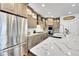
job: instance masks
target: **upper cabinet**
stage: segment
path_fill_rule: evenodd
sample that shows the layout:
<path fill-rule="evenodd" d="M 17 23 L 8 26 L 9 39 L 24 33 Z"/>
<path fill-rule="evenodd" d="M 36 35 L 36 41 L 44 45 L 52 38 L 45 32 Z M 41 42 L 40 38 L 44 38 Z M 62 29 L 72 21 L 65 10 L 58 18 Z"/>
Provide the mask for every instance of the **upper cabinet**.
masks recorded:
<path fill-rule="evenodd" d="M 15 12 L 20 15 L 25 16 L 27 16 L 27 5 L 18 3 L 16 4 L 15 5 Z"/>
<path fill-rule="evenodd" d="M 47 22 L 47 26 L 49 26 L 49 25 L 53 26 L 53 19 L 52 18 L 48 18 L 46 24 Z"/>
<path fill-rule="evenodd" d="M 41 27 L 42 29 L 43 27 L 43 21 L 39 20 L 39 24 Z"/>
<path fill-rule="evenodd" d="M 14 3 L 1 3 L 1 10 L 2 10 L 14 13 Z"/>
<path fill-rule="evenodd" d="M 33 18 L 33 17 L 29 15 L 28 18 L 28 28 L 36 28 L 37 22 L 37 20 Z"/>
<path fill-rule="evenodd" d="M 27 15 L 33 16 L 32 15 L 32 11 L 28 6 L 27 8 Z"/>
<path fill-rule="evenodd" d="M 27 14 L 27 5 L 22 3 L 1 3 L 0 6 L 1 4 L 1 8 L 0 9 L 5 11 L 9 12 L 23 16 L 25 16 L 26 18 Z"/>
<path fill-rule="evenodd" d="M 45 31 L 45 20 L 44 18 L 42 24 L 43 22 L 43 28 Z"/>
<path fill-rule="evenodd" d="M 60 19 L 58 18 L 54 20 L 53 21 L 53 26 L 54 32 L 59 32 L 60 24 Z"/>
<path fill-rule="evenodd" d="M 37 24 L 37 14 L 29 7 L 27 7 L 27 12 L 28 18 L 27 16 L 28 20 L 28 28 L 36 28 Z"/>

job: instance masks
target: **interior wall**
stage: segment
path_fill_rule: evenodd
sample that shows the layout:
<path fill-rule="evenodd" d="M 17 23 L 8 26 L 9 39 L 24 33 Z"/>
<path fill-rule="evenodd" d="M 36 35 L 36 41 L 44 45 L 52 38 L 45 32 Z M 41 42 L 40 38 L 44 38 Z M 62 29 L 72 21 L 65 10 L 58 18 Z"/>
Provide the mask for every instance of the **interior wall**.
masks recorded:
<path fill-rule="evenodd" d="M 63 20 L 63 17 L 65 16 L 60 17 L 60 32 L 63 32 L 66 27 L 68 29 L 70 33 L 74 34 L 78 34 L 79 32 L 79 28 L 78 30 L 79 24 L 79 14 L 74 14 L 71 16 L 75 16 L 76 17 L 72 20 Z"/>

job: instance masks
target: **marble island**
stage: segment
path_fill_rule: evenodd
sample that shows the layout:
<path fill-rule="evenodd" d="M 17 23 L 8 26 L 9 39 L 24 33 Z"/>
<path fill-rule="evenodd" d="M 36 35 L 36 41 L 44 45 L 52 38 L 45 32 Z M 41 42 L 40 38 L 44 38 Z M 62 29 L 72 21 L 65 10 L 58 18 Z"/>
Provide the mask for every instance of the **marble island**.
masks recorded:
<path fill-rule="evenodd" d="M 36 55 L 39 56 L 79 56 L 79 36 L 77 35 L 69 35 L 65 37 L 60 38 L 62 39 L 57 38 L 49 37 L 35 46 L 34 47 L 30 49 L 30 53 L 31 52 Z"/>
<path fill-rule="evenodd" d="M 37 33 L 33 33 L 26 35 L 28 36 L 39 35 L 46 33 L 48 32 L 39 32 Z"/>

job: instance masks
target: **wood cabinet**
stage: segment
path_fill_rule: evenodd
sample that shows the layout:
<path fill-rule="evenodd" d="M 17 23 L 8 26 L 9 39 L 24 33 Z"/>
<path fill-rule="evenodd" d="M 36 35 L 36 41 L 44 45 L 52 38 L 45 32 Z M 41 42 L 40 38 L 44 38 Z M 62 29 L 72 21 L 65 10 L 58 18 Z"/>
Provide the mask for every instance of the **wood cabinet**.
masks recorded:
<path fill-rule="evenodd" d="M 38 42 L 41 38 L 37 35 L 33 36 L 28 37 L 28 49 L 32 48 L 33 47 L 38 44 Z"/>
<path fill-rule="evenodd" d="M 37 24 L 37 20 L 32 17 L 33 16 L 28 15 L 28 28 L 36 28 Z"/>
<path fill-rule="evenodd" d="M 44 40 L 48 37 L 48 33 L 44 33 L 43 35 L 42 33 L 42 39 Z"/>
<path fill-rule="evenodd" d="M 43 26 L 44 31 L 46 26 L 45 25 L 45 21 L 42 22 Z"/>
<path fill-rule="evenodd" d="M 46 33 L 41 33 L 39 34 L 30 36 L 29 35 L 27 39 L 28 41 L 28 49 L 30 49 L 41 42 L 41 41 L 45 40 L 48 36 L 48 34 Z"/>
<path fill-rule="evenodd" d="M 26 13 L 27 9 L 27 6 L 25 4 L 19 3 L 15 5 L 15 9 L 17 6 L 17 12 L 16 10 L 17 14 L 24 16 L 26 16 L 27 12 Z"/>
<path fill-rule="evenodd" d="M 14 13 L 14 3 L 1 3 L 1 10 L 7 11 L 13 13 Z"/>
<path fill-rule="evenodd" d="M 48 19 L 47 21 L 47 25 L 53 25 L 53 19 Z"/>
<path fill-rule="evenodd" d="M 55 33 L 59 32 L 60 22 L 60 20 L 53 20 L 53 28 Z"/>
<path fill-rule="evenodd" d="M 39 24 L 43 29 L 43 21 L 42 22 L 40 19 Z"/>
<path fill-rule="evenodd" d="M 9 12 L 23 16 L 25 16 L 26 18 L 27 14 L 27 5 L 22 3 L 1 3 L 0 6 L 1 4 L 1 8 L 0 9 L 5 11 Z"/>

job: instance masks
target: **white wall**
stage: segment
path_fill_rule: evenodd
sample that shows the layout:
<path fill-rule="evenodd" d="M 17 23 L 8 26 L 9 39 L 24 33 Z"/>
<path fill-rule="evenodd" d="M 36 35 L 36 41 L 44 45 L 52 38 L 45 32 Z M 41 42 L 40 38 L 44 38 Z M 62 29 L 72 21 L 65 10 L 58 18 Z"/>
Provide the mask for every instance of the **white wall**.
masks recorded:
<path fill-rule="evenodd" d="M 79 14 L 74 14 L 72 15 L 76 17 L 72 20 L 63 20 L 63 17 L 65 16 L 60 17 L 60 32 L 63 32 L 65 27 L 66 28 L 71 32 L 69 33 L 78 34 L 79 34 Z"/>

